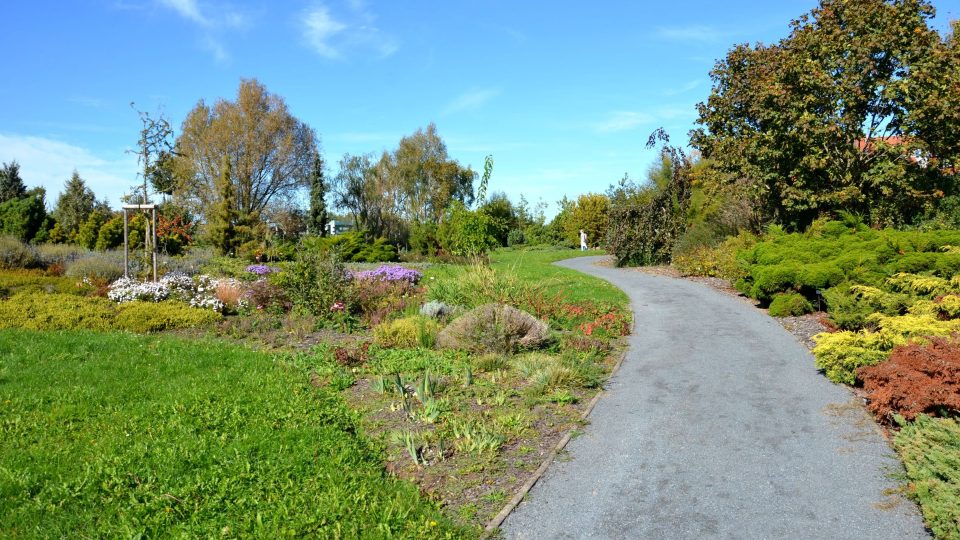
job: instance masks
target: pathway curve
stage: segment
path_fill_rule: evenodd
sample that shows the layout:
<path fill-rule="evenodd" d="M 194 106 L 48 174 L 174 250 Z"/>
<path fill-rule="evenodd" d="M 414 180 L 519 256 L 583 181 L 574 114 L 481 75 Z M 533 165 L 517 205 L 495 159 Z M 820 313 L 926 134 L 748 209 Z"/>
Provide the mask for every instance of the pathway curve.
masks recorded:
<path fill-rule="evenodd" d="M 565 260 L 562 265 L 608 280 L 629 294 L 636 320 L 627 358 L 592 413 L 590 424 L 569 445 L 502 527 L 507 538 L 751 538 L 908 539 L 928 537 L 915 505 L 888 491 L 898 486 L 888 475 L 902 469 L 879 430 L 847 389 L 833 384 L 815 370 L 812 356 L 779 324 L 742 301 L 693 282 L 594 265 L 601 257 Z"/>

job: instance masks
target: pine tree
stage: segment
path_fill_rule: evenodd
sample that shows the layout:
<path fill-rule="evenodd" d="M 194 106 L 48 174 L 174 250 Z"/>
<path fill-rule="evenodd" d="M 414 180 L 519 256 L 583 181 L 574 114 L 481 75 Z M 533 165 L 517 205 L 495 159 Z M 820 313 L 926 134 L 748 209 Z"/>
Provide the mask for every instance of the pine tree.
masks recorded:
<path fill-rule="evenodd" d="M 63 191 L 58 198 L 56 207 L 53 214 L 68 240 L 72 241 L 81 226 L 95 209 L 96 201 L 94 194 L 75 170 L 71 177 L 66 183 Z"/>
<path fill-rule="evenodd" d="M 26 196 L 26 187 L 19 175 L 19 164 L 15 161 L 8 163 L 4 162 L 0 170 L 0 204 L 13 199 L 18 199 Z"/>
<path fill-rule="evenodd" d="M 208 222 L 208 233 L 210 241 L 221 255 L 229 255 L 236 247 L 236 224 L 239 216 L 237 211 L 235 190 L 231 176 L 231 166 L 228 158 L 224 158 L 221 173 L 215 186 L 218 198 L 210 212 Z"/>
<path fill-rule="evenodd" d="M 314 166 L 311 177 L 310 200 L 310 209 L 309 224 L 311 232 L 324 236 L 328 235 L 326 226 L 328 219 L 328 215 L 325 198 L 326 193 L 328 188 L 326 182 L 323 169 L 324 163 L 322 157 L 319 152 L 315 154 Z"/>

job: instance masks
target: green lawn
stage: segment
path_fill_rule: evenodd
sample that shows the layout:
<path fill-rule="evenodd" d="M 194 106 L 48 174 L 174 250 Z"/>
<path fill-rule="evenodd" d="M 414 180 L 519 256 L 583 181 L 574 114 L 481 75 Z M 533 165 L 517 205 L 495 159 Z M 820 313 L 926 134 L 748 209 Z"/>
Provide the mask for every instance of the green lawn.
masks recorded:
<path fill-rule="evenodd" d="M 628 299 L 625 293 L 607 282 L 569 269 L 557 266 L 552 263 L 560 260 L 584 256 L 597 256 L 605 253 L 597 251 L 583 252 L 571 249 L 529 249 L 502 249 L 491 254 L 490 258 L 491 266 L 499 272 L 507 272 L 515 275 L 524 283 L 542 285 L 548 295 L 562 294 L 567 301 L 574 302 L 590 301 L 622 308 L 627 307 Z M 429 269 L 426 273 L 428 281 L 431 276 L 437 279 L 454 279 L 470 271 L 470 266 L 437 265 Z"/>
<path fill-rule="evenodd" d="M 217 342 L 197 342 L 114 333 L 64 332 L 51 333 L 0 330 L 0 537 L 264 537 L 461 537 L 473 534 L 454 527 L 433 504 L 423 499 L 413 485 L 392 479 L 382 471 L 382 449 L 358 432 L 358 421 L 335 392 L 309 385 L 307 366 Z"/>

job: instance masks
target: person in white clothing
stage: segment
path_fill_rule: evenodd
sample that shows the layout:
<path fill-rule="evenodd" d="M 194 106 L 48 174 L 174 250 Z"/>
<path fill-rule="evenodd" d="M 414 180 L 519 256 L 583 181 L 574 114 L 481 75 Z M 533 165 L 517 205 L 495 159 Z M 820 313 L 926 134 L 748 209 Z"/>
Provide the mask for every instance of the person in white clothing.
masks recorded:
<path fill-rule="evenodd" d="M 588 249 L 587 244 L 587 235 L 583 229 L 580 229 L 579 234 L 581 251 L 584 251 Z"/>

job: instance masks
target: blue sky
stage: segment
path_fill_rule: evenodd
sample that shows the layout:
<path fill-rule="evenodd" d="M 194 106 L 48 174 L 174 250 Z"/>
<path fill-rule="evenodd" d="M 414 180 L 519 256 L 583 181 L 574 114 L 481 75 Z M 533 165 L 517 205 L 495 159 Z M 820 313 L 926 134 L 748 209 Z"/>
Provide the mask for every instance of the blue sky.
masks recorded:
<path fill-rule="evenodd" d="M 5 82 L 0 89 L 0 161 L 19 160 L 26 184 L 46 186 L 50 205 L 75 168 L 101 198 L 115 204 L 136 180 L 136 159 L 126 151 L 134 147 L 140 124 L 129 102 L 148 112 L 162 111 L 176 128 L 199 99 L 234 98 L 240 78 L 256 78 L 285 99 L 292 113 L 316 129 L 333 175 L 340 156 L 394 149 L 401 137 L 435 121 L 452 157 L 481 171 L 485 154 L 496 160 L 490 189 L 549 203 L 552 215 L 561 196 L 603 191 L 626 173 L 640 178 L 656 156 L 643 148 L 649 132 L 662 125 L 683 144 L 695 117 L 695 105 L 710 93 L 709 69 L 735 42 L 772 42 L 786 35 L 789 21 L 817 5 L 815 1 L 675 0 L 671 2 L 469 1 L 327 1 L 113 0 L 61 1 L 37 0 L 6 4 L 0 46 Z M 936 27 L 945 28 L 948 20 L 960 18 L 960 0 L 939 0 Z"/>

